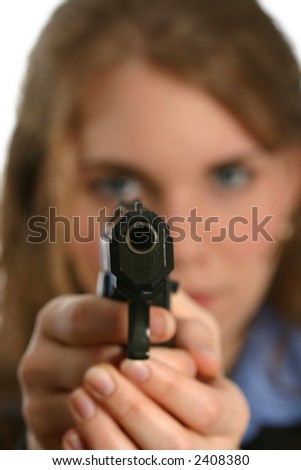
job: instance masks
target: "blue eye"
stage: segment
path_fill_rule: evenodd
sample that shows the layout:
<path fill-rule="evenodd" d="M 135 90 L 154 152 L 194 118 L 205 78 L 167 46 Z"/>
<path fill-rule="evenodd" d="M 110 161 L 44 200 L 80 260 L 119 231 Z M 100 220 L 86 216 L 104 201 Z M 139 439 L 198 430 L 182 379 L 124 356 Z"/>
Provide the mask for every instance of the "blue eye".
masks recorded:
<path fill-rule="evenodd" d="M 94 181 L 92 184 L 92 190 L 100 194 L 98 195 L 108 198 L 115 198 L 123 200 L 130 200 L 138 198 L 141 188 L 140 182 L 136 178 L 128 176 L 118 176 Z"/>
<path fill-rule="evenodd" d="M 252 175 L 251 171 L 245 168 L 240 165 L 234 164 L 226 165 L 218 168 L 214 170 L 214 177 L 217 183 L 221 186 L 225 188 L 234 189 L 239 189 L 245 187 L 251 180 Z"/>

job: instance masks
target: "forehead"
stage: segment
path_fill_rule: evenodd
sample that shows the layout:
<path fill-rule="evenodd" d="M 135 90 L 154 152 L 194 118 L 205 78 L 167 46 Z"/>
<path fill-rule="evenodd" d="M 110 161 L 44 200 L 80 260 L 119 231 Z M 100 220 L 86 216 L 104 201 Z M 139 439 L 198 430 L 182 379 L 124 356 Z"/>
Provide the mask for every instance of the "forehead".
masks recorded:
<path fill-rule="evenodd" d="M 256 144 L 252 138 L 223 106 L 203 90 L 197 88 L 141 61 L 133 61 L 108 69 L 105 74 L 96 73 L 86 81 L 81 98 L 81 143 L 87 154 L 92 157 L 98 147 L 112 154 L 123 152 L 146 154 L 148 149 L 150 158 L 155 152 L 166 155 L 172 152 L 178 154 L 190 152 L 198 154 L 203 153 L 213 157 L 221 153 L 221 143 L 225 153 L 238 153 L 244 150 L 246 145 Z"/>

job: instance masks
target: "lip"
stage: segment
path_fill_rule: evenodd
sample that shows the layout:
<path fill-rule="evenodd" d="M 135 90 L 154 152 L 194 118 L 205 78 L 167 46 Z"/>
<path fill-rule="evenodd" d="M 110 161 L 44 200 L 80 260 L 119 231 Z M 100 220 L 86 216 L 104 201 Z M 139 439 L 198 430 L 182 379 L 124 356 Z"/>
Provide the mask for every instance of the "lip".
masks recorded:
<path fill-rule="evenodd" d="M 197 303 L 202 306 L 206 308 L 210 306 L 212 303 L 215 297 L 216 296 L 212 293 L 192 293 L 188 292 L 189 296 Z"/>

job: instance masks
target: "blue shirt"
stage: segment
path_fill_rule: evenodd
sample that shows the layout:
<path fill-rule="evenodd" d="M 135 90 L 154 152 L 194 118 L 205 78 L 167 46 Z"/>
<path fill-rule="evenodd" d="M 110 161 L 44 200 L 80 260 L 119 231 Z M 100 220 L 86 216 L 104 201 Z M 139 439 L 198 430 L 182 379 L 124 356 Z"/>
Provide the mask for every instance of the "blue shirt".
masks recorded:
<path fill-rule="evenodd" d="M 239 385 L 248 400 L 251 412 L 251 420 L 242 444 L 245 445 L 257 436 L 263 426 L 272 427 L 287 427 L 296 425 L 301 423 L 301 331 L 288 325 L 276 315 L 272 309 L 266 307 L 260 311 L 253 324 L 240 358 L 231 375 L 232 380 Z"/>

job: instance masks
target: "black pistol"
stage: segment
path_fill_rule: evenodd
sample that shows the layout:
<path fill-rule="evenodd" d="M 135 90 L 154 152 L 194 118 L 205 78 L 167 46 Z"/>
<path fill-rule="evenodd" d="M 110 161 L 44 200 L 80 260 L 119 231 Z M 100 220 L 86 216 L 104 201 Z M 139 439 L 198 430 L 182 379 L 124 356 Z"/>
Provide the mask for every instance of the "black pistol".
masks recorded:
<path fill-rule="evenodd" d="M 112 218 L 106 226 L 101 238 L 102 252 L 102 270 L 99 276 L 97 292 L 103 296 L 118 300 L 128 301 L 129 307 L 129 318 L 127 356 L 132 359 L 147 359 L 149 355 L 149 311 L 150 305 L 157 305 L 169 309 L 170 303 L 170 294 L 176 290 L 177 284 L 168 277 L 174 266 L 173 253 L 173 242 L 167 225 L 163 219 L 153 212 L 147 209 L 139 202 L 122 204 L 115 210 Z"/>

